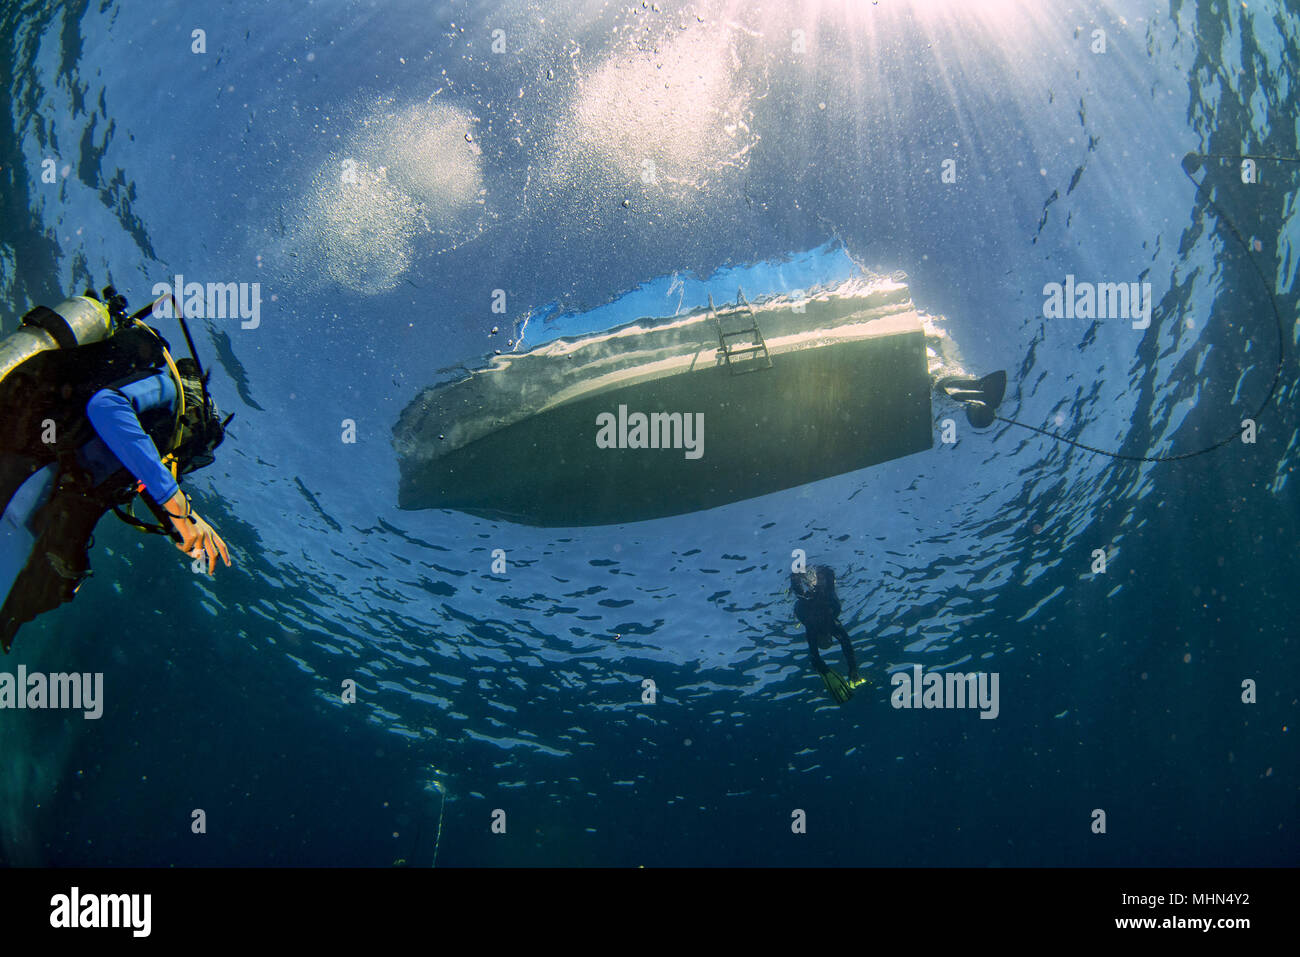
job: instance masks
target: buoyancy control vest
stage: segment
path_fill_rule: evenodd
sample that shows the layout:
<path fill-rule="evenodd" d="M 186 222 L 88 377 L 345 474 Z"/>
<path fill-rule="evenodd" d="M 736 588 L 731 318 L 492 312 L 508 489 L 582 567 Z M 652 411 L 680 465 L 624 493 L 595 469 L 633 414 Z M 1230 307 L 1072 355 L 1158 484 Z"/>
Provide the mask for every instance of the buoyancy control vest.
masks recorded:
<path fill-rule="evenodd" d="M 166 342 L 154 331 L 140 322 L 100 341 L 67 349 L 43 351 L 33 356 L 0 380 L 0 452 L 25 455 L 44 462 L 79 448 L 95 436 L 86 414 L 86 404 L 100 389 L 115 388 L 167 369 Z M 143 416 L 141 424 L 163 456 L 172 452 L 178 429 L 176 411 L 156 410 Z M 176 382 L 178 395 L 183 391 L 183 382 L 177 374 Z"/>

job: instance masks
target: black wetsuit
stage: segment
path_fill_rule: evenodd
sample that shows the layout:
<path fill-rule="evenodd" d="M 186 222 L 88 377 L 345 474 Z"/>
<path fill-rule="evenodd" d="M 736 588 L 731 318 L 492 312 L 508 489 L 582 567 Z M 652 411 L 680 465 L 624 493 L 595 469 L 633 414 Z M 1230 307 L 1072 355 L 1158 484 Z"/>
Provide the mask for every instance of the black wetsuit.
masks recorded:
<path fill-rule="evenodd" d="M 857 676 L 856 660 L 849 635 L 838 619 L 841 611 L 841 605 L 836 593 L 834 571 L 827 566 L 815 566 L 811 575 L 797 573 L 791 576 L 796 592 L 795 616 L 804 627 L 814 669 L 821 675 L 829 670 L 819 654 L 819 645 L 829 646 L 831 639 L 839 641 L 850 678 Z"/>

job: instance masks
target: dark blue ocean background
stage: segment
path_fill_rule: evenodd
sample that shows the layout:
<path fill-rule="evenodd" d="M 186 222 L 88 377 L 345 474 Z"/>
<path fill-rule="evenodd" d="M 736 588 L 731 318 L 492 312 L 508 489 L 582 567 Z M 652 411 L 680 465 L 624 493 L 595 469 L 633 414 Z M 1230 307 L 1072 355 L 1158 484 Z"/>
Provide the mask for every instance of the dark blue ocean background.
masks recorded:
<path fill-rule="evenodd" d="M 0 711 L 0 861 L 27 865 L 393 865 L 836 865 L 1245 865 L 1297 863 L 1297 363 L 1300 15 L 1288 1 L 637 3 L 10 3 L 2 9 L 0 315 L 6 334 L 29 307 L 112 281 L 138 307 L 171 278 L 262 284 L 261 326 L 199 318 L 194 329 L 220 404 L 237 415 L 216 463 L 189 482 L 197 507 L 231 543 L 236 566 L 205 580 L 175 550 L 106 519 L 97 530 L 93 576 L 76 601 L 24 629 L 0 670 L 104 672 L 105 714 Z M 1007 416 L 1130 456 L 1176 455 L 1212 445 L 1258 414 L 1258 439 L 1173 463 L 1117 462 L 1006 424 L 889 464 L 711 511 L 627 526 L 541 530 L 444 511 L 399 511 L 391 426 L 418 390 L 524 333 L 524 343 L 730 298 L 740 283 L 750 298 L 840 281 L 857 269 L 906 272 L 918 307 L 944 318 L 972 370 L 1008 369 Z M 793 548 L 837 569 L 845 619 L 872 687 L 837 709 L 810 670 L 785 580 Z M 889 673 L 913 665 L 1000 673 L 1000 716 L 890 708 Z M 1043 318 L 1043 285 L 1078 278 L 1153 283 L 1153 324 Z M 1241 183 L 1239 155 L 1261 156 L 1258 183 Z M 363 188 L 338 188 L 346 159 Z M 792 810 L 807 811 L 807 834 L 791 833 Z M 207 834 L 190 833 L 193 809 L 206 811 Z M 643 679 L 657 683 L 658 703 L 641 704 Z M 1110 553 L 1105 575 L 1090 570 L 1096 548 Z M 506 811 L 506 834 L 490 833 L 492 810 Z M 341 443 L 342 420 L 356 421 L 358 442 Z"/>

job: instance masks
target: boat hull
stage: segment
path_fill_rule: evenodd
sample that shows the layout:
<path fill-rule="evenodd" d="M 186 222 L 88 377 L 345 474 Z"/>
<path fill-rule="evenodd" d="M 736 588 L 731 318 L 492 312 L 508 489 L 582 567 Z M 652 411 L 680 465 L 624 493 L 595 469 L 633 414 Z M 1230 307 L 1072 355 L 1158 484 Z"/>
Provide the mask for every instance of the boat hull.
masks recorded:
<path fill-rule="evenodd" d="M 713 362 L 695 362 L 675 374 L 608 386 L 556 405 L 433 458 L 403 460 L 398 504 L 404 509 L 444 508 L 536 526 L 587 526 L 635 522 L 706 509 L 775 492 L 927 450 L 932 446 L 931 382 L 920 325 L 895 326 L 889 333 L 800 345 L 787 351 L 773 342 L 772 366 L 738 375 Z M 690 457 L 686 448 L 609 448 L 597 443 L 603 414 L 619 417 L 621 405 L 626 415 L 662 413 L 703 414 L 700 456 Z"/>

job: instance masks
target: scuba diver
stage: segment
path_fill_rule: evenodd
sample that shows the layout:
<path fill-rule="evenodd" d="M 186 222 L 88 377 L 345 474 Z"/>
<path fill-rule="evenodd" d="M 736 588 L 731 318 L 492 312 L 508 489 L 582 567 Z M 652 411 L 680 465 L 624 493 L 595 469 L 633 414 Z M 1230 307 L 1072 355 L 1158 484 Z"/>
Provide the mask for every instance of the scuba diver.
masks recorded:
<path fill-rule="evenodd" d="M 214 571 L 218 555 L 229 568 L 229 549 L 213 527 L 195 513 L 179 484 L 184 475 L 210 464 L 231 417 L 221 420 L 180 308 L 176 309 L 191 357 L 173 360 L 166 340 L 143 322 L 165 298 L 127 316 L 127 300 L 109 286 L 97 298 L 92 289 L 51 309 L 40 305 L 27 313 L 17 331 L 0 343 L 0 572 L 0 647 L 7 654 L 21 625 L 71 599 L 90 572 L 89 552 L 98 520 L 110 509 L 138 530 L 170 536 L 180 550 Z M 134 517 L 130 505 L 139 494 L 159 523 L 154 525 Z"/>
<path fill-rule="evenodd" d="M 855 688 L 866 682 L 858 673 L 855 657 L 850 637 L 838 619 L 842 607 L 835 590 L 835 574 L 829 566 L 819 565 L 805 571 L 791 573 L 791 586 L 796 596 L 795 615 L 806 631 L 806 637 L 813 666 L 821 677 L 831 698 L 839 705 L 851 699 Z M 847 680 L 823 662 L 818 650 L 831 648 L 832 639 L 839 640 L 849 675 Z"/>

